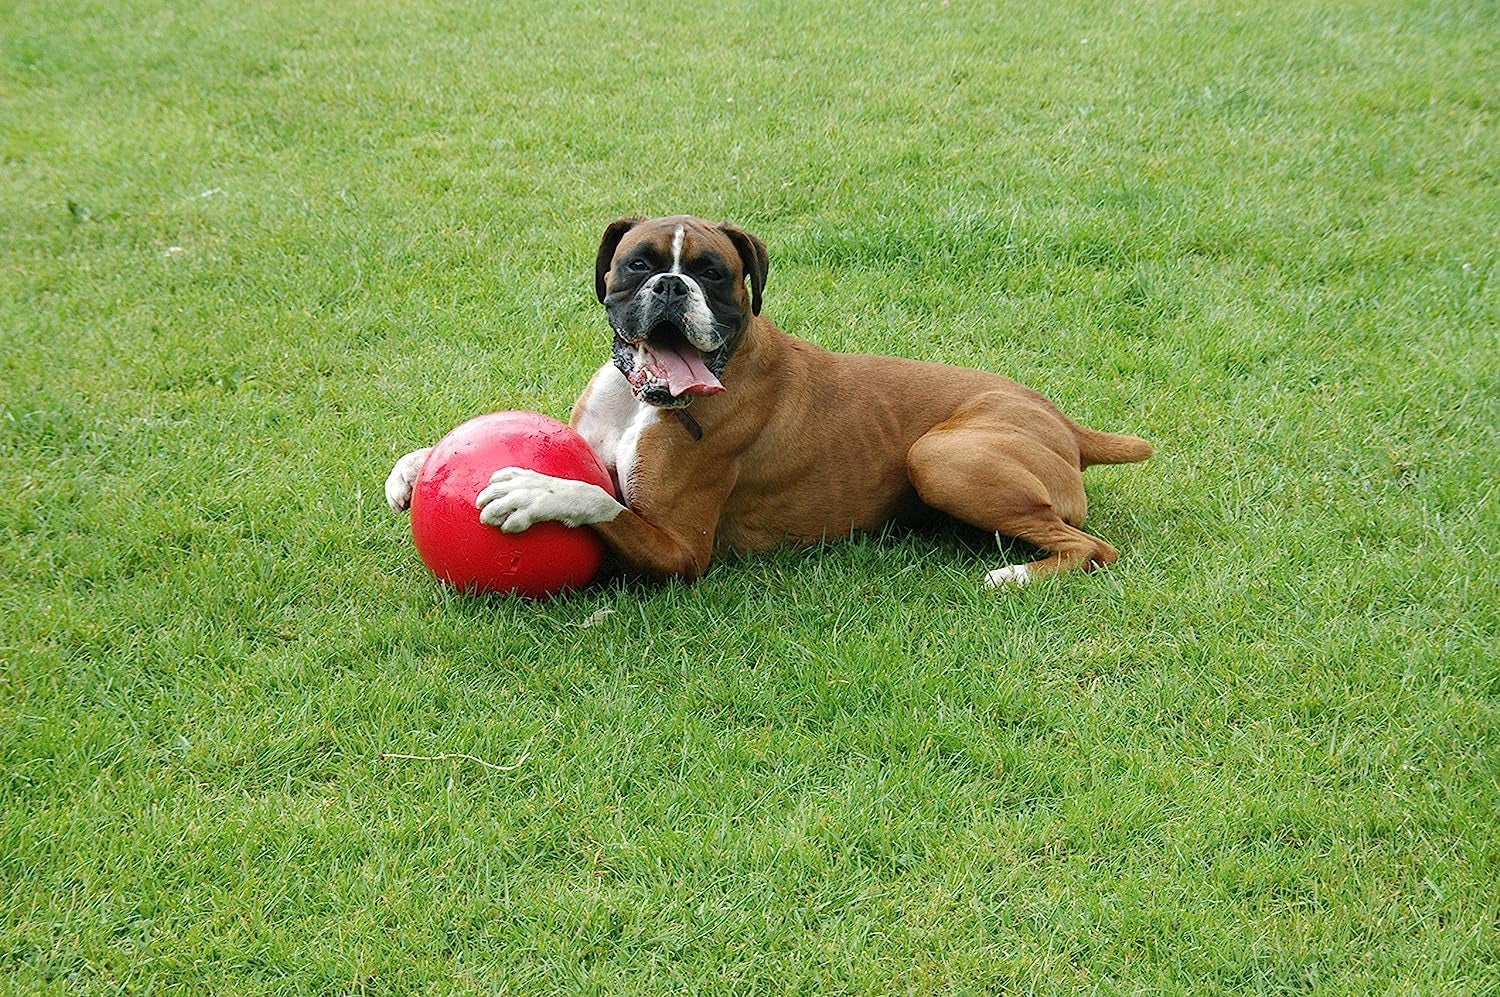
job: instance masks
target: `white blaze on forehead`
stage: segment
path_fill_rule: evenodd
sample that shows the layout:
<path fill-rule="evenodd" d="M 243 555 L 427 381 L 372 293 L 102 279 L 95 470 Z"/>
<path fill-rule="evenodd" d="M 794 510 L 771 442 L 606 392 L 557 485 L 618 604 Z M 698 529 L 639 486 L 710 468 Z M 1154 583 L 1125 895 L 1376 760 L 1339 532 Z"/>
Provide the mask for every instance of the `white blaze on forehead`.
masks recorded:
<path fill-rule="evenodd" d="M 670 272 L 674 274 L 681 274 L 681 254 L 685 237 L 685 226 L 678 226 L 675 231 L 672 244 L 673 262 Z"/>

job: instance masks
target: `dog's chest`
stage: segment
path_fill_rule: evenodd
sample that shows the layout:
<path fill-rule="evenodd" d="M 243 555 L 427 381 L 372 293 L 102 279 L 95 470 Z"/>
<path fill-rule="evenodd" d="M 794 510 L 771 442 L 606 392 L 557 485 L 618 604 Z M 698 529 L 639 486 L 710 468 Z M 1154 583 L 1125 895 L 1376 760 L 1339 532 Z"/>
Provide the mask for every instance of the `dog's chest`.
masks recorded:
<path fill-rule="evenodd" d="M 614 478 L 618 492 L 626 504 L 630 504 L 638 473 L 638 449 L 642 434 L 659 420 L 659 410 L 637 400 L 623 376 L 613 364 L 606 364 L 595 374 L 580 405 L 575 428 L 594 450 Z"/>

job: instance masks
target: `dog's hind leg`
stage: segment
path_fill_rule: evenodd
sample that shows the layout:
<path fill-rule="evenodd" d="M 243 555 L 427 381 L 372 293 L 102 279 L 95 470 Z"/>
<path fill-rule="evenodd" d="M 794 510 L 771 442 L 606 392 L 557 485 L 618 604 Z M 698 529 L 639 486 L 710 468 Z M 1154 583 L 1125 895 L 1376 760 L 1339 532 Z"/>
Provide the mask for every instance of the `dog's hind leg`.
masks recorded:
<path fill-rule="evenodd" d="M 925 434 L 910 449 L 907 461 L 909 478 L 924 503 L 978 528 L 1026 541 L 1049 554 L 1028 564 L 1002 567 L 988 573 L 987 584 L 992 587 L 1024 583 L 1041 577 L 1078 568 L 1089 570 L 1113 563 L 1119 555 L 1111 545 L 1079 529 L 1087 506 L 1080 470 L 1052 449 L 1037 446 L 1035 438 L 1005 428 L 950 422 Z"/>

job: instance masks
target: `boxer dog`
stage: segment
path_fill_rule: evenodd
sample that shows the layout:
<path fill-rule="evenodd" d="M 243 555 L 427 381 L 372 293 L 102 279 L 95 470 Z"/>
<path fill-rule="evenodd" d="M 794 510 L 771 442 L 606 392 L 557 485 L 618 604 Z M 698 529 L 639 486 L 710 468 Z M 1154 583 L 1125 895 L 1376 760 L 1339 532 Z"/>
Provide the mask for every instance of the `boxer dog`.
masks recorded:
<path fill-rule="evenodd" d="M 989 586 L 1017 585 L 1054 573 L 1105 566 L 1118 559 L 1115 547 L 1081 530 L 1087 504 L 1081 471 L 1091 465 L 1140 461 L 1152 456 L 1153 447 L 1140 437 L 1095 431 L 1069 420 L 1042 393 L 984 371 L 882 356 L 833 353 L 782 332 L 761 311 L 769 261 L 762 241 L 733 225 L 679 216 L 654 219 L 623 217 L 607 226 L 596 257 L 595 289 L 612 329 L 611 359 L 596 372 L 572 409 L 571 424 L 593 447 L 616 481 L 619 498 L 594 485 L 515 467 L 498 468 L 475 500 L 478 518 L 511 533 L 548 520 L 593 527 L 626 570 L 645 576 L 696 578 L 719 551 L 747 552 L 784 543 L 813 544 L 937 511 L 980 529 L 1027 541 L 1046 556 L 988 572 Z M 425 448 L 400 458 L 385 483 L 388 503 L 406 509 Z"/>

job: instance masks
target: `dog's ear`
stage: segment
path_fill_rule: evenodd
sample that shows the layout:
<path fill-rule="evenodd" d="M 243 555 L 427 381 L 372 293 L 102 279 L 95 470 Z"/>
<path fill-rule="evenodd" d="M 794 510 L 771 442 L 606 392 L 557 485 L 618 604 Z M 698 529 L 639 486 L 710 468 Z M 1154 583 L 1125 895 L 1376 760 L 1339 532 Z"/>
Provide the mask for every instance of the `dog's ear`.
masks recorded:
<path fill-rule="evenodd" d="M 752 291 L 752 315 L 759 315 L 761 311 L 763 292 L 768 272 L 768 257 L 766 247 L 758 238 L 730 223 L 721 223 L 718 227 L 734 244 L 740 255 L 745 273 L 750 279 Z"/>
<path fill-rule="evenodd" d="M 628 216 L 617 219 L 609 224 L 604 232 L 596 257 L 595 289 L 599 301 L 603 302 L 606 295 L 606 278 L 615 252 L 624 235 L 646 218 L 638 216 Z"/>

